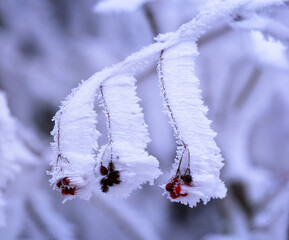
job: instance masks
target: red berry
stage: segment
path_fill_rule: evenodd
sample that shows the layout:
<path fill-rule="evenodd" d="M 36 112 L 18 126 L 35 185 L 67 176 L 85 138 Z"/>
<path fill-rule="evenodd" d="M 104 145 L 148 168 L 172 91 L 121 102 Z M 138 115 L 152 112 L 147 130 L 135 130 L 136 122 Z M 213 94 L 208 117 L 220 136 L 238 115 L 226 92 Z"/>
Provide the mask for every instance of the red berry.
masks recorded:
<path fill-rule="evenodd" d="M 166 191 L 170 192 L 174 191 L 173 190 L 174 185 L 172 183 L 168 183 L 165 188 L 166 188 Z"/>
<path fill-rule="evenodd" d="M 184 197 L 188 195 L 188 193 L 182 193 L 184 194 L 180 194 L 180 196 Z"/>
<path fill-rule="evenodd" d="M 70 181 L 68 178 L 69 177 L 66 177 L 62 179 L 62 184 L 65 185 L 69 185 Z"/>
<path fill-rule="evenodd" d="M 62 185 L 62 184 L 61 180 L 59 180 L 56 185 L 59 189 Z"/>
<path fill-rule="evenodd" d="M 179 195 L 174 192 L 170 192 L 170 197 L 173 199 L 175 199 L 179 197 Z"/>
<path fill-rule="evenodd" d="M 106 167 L 102 166 L 100 168 L 100 174 L 104 176 L 105 175 L 109 172 L 108 171 Z"/>
<path fill-rule="evenodd" d="M 61 191 L 63 195 L 75 195 L 75 187 L 71 188 L 66 187 L 61 190 Z"/>
<path fill-rule="evenodd" d="M 179 184 L 175 186 L 173 190 L 176 194 L 180 194 L 180 193 L 182 189 L 180 184 Z"/>
<path fill-rule="evenodd" d="M 174 183 L 173 184 L 178 181 L 177 178 L 173 177 L 170 179 L 170 183 Z"/>

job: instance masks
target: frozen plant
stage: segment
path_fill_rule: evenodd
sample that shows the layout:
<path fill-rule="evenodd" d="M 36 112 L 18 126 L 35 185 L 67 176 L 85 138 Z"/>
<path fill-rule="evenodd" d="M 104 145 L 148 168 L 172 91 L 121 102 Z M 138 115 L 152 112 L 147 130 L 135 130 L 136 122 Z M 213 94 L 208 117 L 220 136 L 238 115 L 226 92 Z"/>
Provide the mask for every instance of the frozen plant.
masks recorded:
<path fill-rule="evenodd" d="M 52 162 L 51 184 L 69 199 L 79 197 L 88 200 L 95 189 L 101 189 L 102 193 L 119 197 L 127 197 L 131 191 L 147 181 L 151 182 L 161 174 L 156 160 L 145 152 L 146 145 L 149 140 L 141 111 L 137 104 L 134 91 L 134 75 L 142 69 L 160 55 L 159 68 L 160 85 L 164 99 L 164 103 L 176 136 L 178 146 L 176 161 L 173 166 L 172 175 L 168 183 L 163 186 L 168 194 L 169 199 L 194 206 L 201 200 L 206 203 L 212 198 L 223 198 L 226 194 L 226 189 L 219 177 L 223 159 L 214 140 L 215 134 L 210 127 L 210 121 L 206 118 L 207 109 L 203 104 L 199 87 L 199 81 L 195 75 L 194 63 L 197 55 L 197 41 L 215 21 L 229 16 L 253 13 L 267 7 L 280 6 L 288 2 L 283 0 L 273 1 L 257 0 L 259 1 L 240 0 L 236 1 L 218 1 L 210 2 L 194 19 L 180 27 L 177 31 L 161 35 L 155 38 L 157 42 L 128 57 L 122 62 L 95 74 L 76 88 L 72 92 L 62 104 L 54 119 L 55 125 L 53 132 L 54 140 L 53 147 L 56 159 Z M 95 95 L 100 96 L 107 118 L 108 124 L 108 143 L 99 150 L 97 140 L 100 134 L 95 128 L 97 114 L 94 109 Z"/>

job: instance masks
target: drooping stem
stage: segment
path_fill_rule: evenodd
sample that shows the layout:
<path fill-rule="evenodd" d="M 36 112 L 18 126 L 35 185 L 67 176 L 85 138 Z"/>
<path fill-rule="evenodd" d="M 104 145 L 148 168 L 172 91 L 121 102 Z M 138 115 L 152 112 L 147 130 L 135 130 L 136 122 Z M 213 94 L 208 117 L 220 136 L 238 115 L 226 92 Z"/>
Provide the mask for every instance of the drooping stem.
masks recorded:
<path fill-rule="evenodd" d="M 159 67 L 159 71 L 161 86 L 162 91 L 165 103 L 169 113 L 172 123 L 173 126 L 178 139 L 182 144 L 185 149 L 187 146 L 183 140 L 182 139 L 177 125 L 176 122 L 173 112 L 169 103 L 169 100 L 167 96 L 167 93 L 164 80 L 163 71 L 163 64 L 162 66 L 163 56 L 164 50 L 162 50 L 160 56 Z"/>
<path fill-rule="evenodd" d="M 105 112 L 106 112 L 108 123 L 108 131 L 109 143 L 108 143 L 110 146 L 110 150 L 111 150 L 110 154 L 111 162 L 113 158 L 113 150 L 112 145 L 113 143 L 111 129 L 111 118 L 107 105 L 104 94 L 103 87 L 101 84 L 100 89 L 101 94 L 104 107 Z M 107 146 L 104 152 L 105 154 L 105 152 L 107 148 Z"/>
<path fill-rule="evenodd" d="M 179 161 L 178 167 L 176 173 L 175 178 L 175 182 L 180 172 L 180 168 L 182 161 L 184 153 L 186 149 L 186 147 L 185 147 L 182 152 L 181 157 Z"/>
<path fill-rule="evenodd" d="M 56 165 L 58 165 L 59 159 L 63 159 L 69 164 L 70 164 L 69 160 L 65 157 L 64 158 L 60 151 L 60 116 L 57 123 L 57 148 L 58 152 L 56 161 Z"/>
<path fill-rule="evenodd" d="M 162 66 L 163 56 L 164 50 L 162 50 L 160 55 L 159 68 L 159 72 L 162 92 L 163 94 L 164 100 L 170 116 L 172 124 L 174 128 L 177 139 L 177 140 L 181 142 L 183 146 L 183 151 L 182 151 L 178 166 L 175 177 L 176 180 L 180 172 L 180 167 L 182 163 L 183 158 L 186 150 L 187 152 L 188 150 L 188 156 L 187 160 L 188 164 L 185 174 L 186 174 L 188 170 L 189 174 L 190 174 L 190 152 L 188 148 L 188 146 L 181 137 L 180 132 L 175 119 L 172 109 L 169 103 L 169 100 L 167 94 L 164 78 L 163 73 L 163 64 Z"/>

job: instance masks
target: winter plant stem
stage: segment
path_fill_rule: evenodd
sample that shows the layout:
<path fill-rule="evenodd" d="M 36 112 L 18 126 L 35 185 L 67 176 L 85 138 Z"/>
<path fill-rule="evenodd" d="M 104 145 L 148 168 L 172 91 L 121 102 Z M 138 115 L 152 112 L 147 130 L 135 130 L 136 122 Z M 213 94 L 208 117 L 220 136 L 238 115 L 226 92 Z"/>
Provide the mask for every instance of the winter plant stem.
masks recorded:
<path fill-rule="evenodd" d="M 167 98 L 167 93 L 164 81 L 163 72 L 163 68 L 162 63 L 164 50 L 162 50 L 160 56 L 159 70 L 160 74 L 161 87 L 165 103 L 170 115 L 172 123 L 174 127 L 177 137 L 181 142 L 184 148 L 187 146 L 181 138 L 179 130 L 177 125 L 176 122 L 174 115 L 170 106 L 168 96 Z"/>
<path fill-rule="evenodd" d="M 112 162 L 113 156 L 113 152 L 112 145 L 113 143 L 111 129 L 111 120 L 109 111 L 107 105 L 104 94 L 103 90 L 103 86 L 101 84 L 100 89 L 101 95 L 105 111 L 107 116 L 108 124 L 108 131 L 109 141 L 108 145 L 110 145 L 110 150 L 111 150 L 110 154 L 111 160 Z M 104 152 L 105 154 L 105 152 L 107 148 L 107 146 Z"/>

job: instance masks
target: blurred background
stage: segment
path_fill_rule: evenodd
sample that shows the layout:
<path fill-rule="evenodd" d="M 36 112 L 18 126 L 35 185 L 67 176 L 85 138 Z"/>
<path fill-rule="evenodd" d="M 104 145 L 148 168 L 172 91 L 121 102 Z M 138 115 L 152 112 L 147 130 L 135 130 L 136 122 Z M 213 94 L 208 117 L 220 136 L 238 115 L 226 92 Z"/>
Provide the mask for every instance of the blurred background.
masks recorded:
<path fill-rule="evenodd" d="M 29 239 L 57 239 L 61 240 L 80 239 L 126 239 L 130 240 L 179 239 L 227 240 L 240 239 L 284 240 L 289 239 L 288 227 L 289 201 L 288 181 L 289 177 L 289 43 L 289 8 L 271 8 L 255 14 L 240 13 L 215 23 L 198 42 L 200 54 L 197 60 L 197 74 L 200 79 L 204 102 L 209 108 L 208 117 L 213 121 L 212 127 L 218 134 L 216 139 L 226 163 L 221 175 L 228 189 L 227 198 L 220 200 L 211 200 L 207 205 L 199 204 L 194 208 L 171 202 L 162 195 L 163 190 L 157 186 L 167 180 L 175 155 L 176 148 L 173 132 L 164 113 L 155 63 L 137 75 L 138 92 L 152 139 L 148 151 L 160 160 L 160 168 L 164 173 L 152 187 L 147 185 L 136 191 L 126 200 L 106 200 L 96 195 L 88 202 L 78 199 L 61 204 L 63 197 L 49 186 L 47 172 L 51 159 L 50 144 L 52 140 L 50 133 L 54 125 L 51 120 L 61 103 L 74 87 L 94 73 L 122 60 L 132 53 L 151 43 L 157 34 L 175 30 L 182 24 L 192 19 L 207 2 L 206 0 L 167 0 L 133 1 L 120 11 L 122 5 L 111 7 L 97 0 L 0 0 L 0 88 L 5 94 L 11 114 L 15 117 L 15 138 L 20 147 L 14 163 L 19 167 L 7 183 L 0 185 L 0 211 L 6 219 L 0 228 L 0 240 Z M 98 129 L 106 135 L 105 116 L 96 103 L 96 109 L 99 113 Z M 5 177 L 5 157 L 0 151 L 0 174 Z M 3 139 L 1 147 L 10 153 L 18 150 L 12 148 Z M 1 120 L 1 137 L 7 127 Z M 101 137 L 100 145 L 105 142 L 105 137 Z"/>

